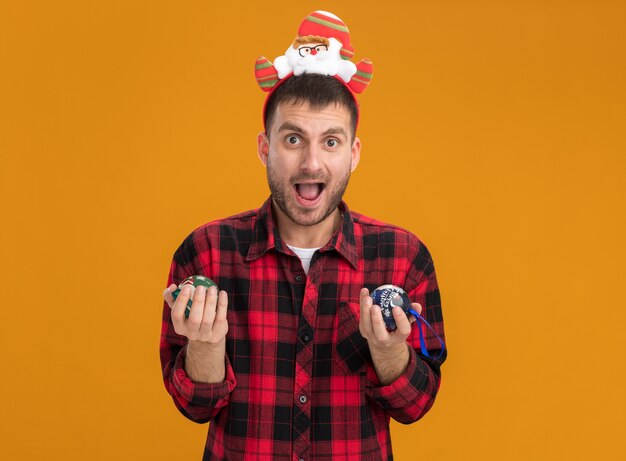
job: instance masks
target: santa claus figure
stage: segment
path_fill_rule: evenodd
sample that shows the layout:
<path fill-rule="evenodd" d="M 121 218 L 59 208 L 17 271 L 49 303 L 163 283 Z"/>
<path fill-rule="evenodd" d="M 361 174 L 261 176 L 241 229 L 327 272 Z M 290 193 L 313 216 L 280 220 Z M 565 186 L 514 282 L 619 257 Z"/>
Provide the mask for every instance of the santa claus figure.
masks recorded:
<path fill-rule="evenodd" d="M 297 37 L 283 55 L 276 58 L 273 63 L 264 57 L 259 57 L 255 64 L 255 76 L 259 85 L 264 91 L 271 92 L 281 80 L 292 74 L 297 76 L 307 73 L 314 73 L 336 77 L 340 79 L 355 93 L 361 93 L 371 80 L 373 67 L 371 61 L 363 59 L 356 65 L 350 61 L 354 54 L 354 50 L 350 43 L 350 36 L 347 26 L 334 14 L 324 11 L 318 10 L 307 16 L 300 25 Z"/>

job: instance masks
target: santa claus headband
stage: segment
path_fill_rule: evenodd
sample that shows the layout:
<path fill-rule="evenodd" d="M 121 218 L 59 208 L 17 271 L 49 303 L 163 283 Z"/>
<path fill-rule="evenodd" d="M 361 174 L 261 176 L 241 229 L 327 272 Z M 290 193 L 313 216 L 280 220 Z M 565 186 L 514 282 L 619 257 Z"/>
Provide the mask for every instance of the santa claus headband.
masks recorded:
<path fill-rule="evenodd" d="M 298 29 L 298 35 L 283 56 L 276 57 L 273 63 L 263 56 L 257 59 L 255 65 L 255 78 L 262 90 L 268 93 L 263 110 L 265 126 L 265 107 L 273 91 L 290 77 L 310 73 L 333 76 L 339 80 L 350 92 L 355 101 L 358 110 L 358 103 L 354 93 L 362 93 L 372 80 L 373 68 L 372 62 L 368 59 L 362 59 L 356 65 L 350 61 L 354 54 L 354 50 L 350 42 L 350 36 L 348 28 L 342 20 L 333 14 L 325 11 L 318 10 L 310 14 L 303 20 Z"/>

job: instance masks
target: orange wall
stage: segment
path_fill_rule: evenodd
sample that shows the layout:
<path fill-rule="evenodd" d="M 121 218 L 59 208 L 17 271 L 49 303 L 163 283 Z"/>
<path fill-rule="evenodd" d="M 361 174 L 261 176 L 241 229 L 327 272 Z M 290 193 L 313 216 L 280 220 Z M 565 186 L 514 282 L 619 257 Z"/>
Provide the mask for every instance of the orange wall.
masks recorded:
<path fill-rule="evenodd" d="M 0 3 L 0 189 L 2 200 L 1 241 L 3 297 L 0 459 L 57 459 L 61 460 L 200 459 L 207 427 L 188 422 L 177 412 L 162 386 L 158 358 L 161 297 L 173 251 L 189 231 L 205 222 L 260 205 L 268 193 L 265 174 L 254 150 L 263 96 L 252 76 L 257 55 L 273 58 L 285 50 L 305 14 L 322 7 L 339 15 L 350 27 L 357 58 L 370 57 L 375 65 L 374 80 L 361 99 L 363 156 L 345 197 L 352 209 L 413 229 L 433 253 L 441 287 L 450 355 L 443 369 L 443 387 L 432 412 L 415 425 L 392 427 L 397 460 L 624 459 L 625 402 L 624 311 L 626 127 L 624 3 L 617 1 L 439 1 L 275 2 L 241 6 L 236 2 L 181 1 L 11 1 Z"/>

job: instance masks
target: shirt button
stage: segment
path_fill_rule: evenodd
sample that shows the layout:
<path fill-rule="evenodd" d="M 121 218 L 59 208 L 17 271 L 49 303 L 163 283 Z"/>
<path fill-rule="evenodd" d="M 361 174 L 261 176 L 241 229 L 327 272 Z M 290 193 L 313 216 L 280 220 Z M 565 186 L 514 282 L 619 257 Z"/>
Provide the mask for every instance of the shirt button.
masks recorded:
<path fill-rule="evenodd" d="M 307 401 L 307 397 L 304 395 L 300 395 L 299 400 L 301 404 L 305 404 Z"/>
<path fill-rule="evenodd" d="M 297 282 L 301 282 L 303 278 L 302 275 L 297 275 L 295 278 L 295 279 Z"/>
<path fill-rule="evenodd" d="M 313 338 L 313 332 L 308 328 L 305 329 L 305 330 L 301 332 L 300 337 L 301 341 L 305 344 L 308 344 Z"/>

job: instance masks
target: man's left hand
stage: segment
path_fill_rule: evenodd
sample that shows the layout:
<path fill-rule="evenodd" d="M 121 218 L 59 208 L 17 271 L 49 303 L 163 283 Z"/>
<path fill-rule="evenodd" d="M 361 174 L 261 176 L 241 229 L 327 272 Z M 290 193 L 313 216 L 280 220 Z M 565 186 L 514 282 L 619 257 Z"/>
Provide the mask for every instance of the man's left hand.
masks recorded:
<path fill-rule="evenodd" d="M 397 378 L 405 369 L 409 360 L 409 355 L 406 340 L 411 331 L 411 324 L 415 321 L 415 317 L 411 316 L 411 321 L 404 312 L 401 307 L 395 306 L 392 311 L 397 327 L 395 331 L 388 331 L 383 320 L 381 308 L 374 304 L 367 288 L 362 288 L 360 292 L 360 318 L 359 329 L 362 336 L 367 340 L 375 369 L 382 385 L 388 384 Z M 419 303 L 412 303 L 412 308 L 421 314 L 422 308 Z"/>

